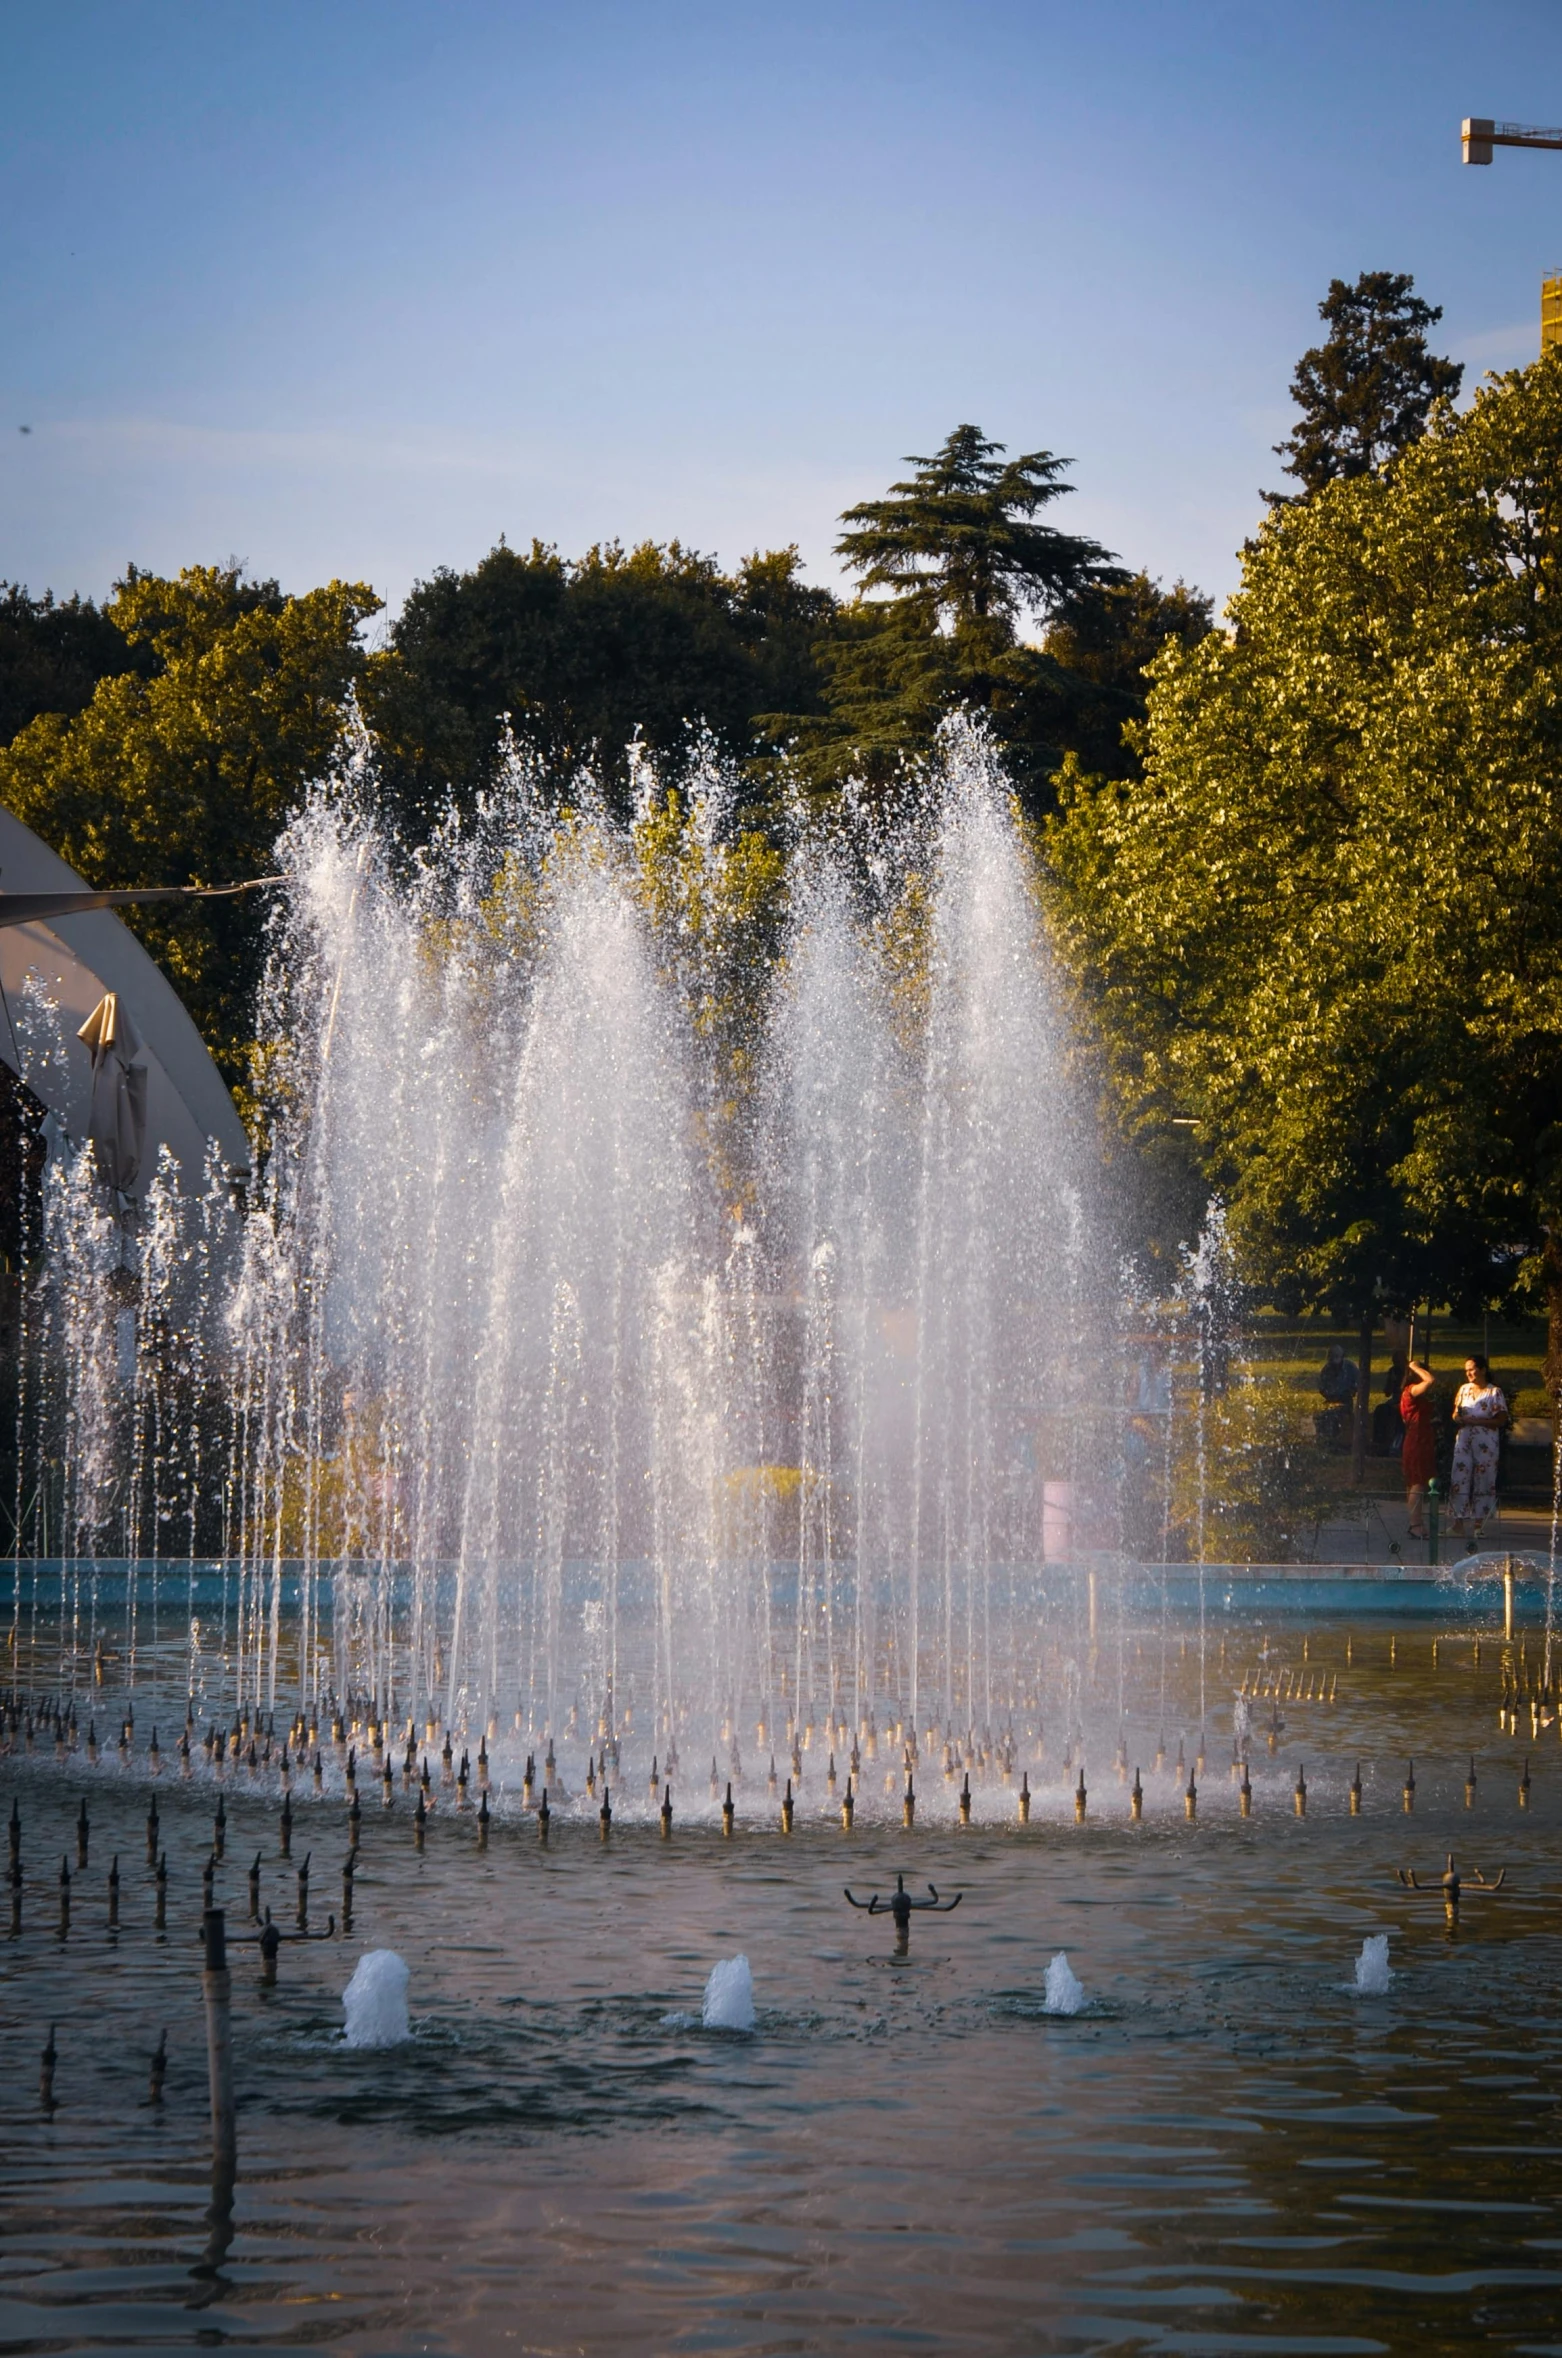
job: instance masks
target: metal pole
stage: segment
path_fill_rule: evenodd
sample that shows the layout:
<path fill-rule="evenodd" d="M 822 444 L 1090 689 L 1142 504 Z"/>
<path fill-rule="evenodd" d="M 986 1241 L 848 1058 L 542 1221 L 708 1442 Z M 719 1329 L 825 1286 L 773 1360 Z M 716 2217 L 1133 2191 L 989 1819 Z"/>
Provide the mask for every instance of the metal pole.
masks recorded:
<path fill-rule="evenodd" d="M 214 2181 L 231 2183 L 236 2170 L 236 2139 L 231 2046 L 231 1981 L 226 1958 L 224 1910 L 214 1908 L 204 1912 L 202 1934 L 205 1956 L 202 1980 L 206 2017 L 213 2152 Z"/>

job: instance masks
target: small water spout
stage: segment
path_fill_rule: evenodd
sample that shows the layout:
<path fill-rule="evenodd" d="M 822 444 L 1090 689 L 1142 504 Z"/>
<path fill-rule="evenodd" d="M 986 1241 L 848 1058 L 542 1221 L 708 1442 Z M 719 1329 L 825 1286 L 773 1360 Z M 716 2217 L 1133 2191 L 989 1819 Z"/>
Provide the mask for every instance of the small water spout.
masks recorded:
<path fill-rule="evenodd" d="M 747 1955 L 741 1954 L 716 1964 L 709 1975 L 703 1996 L 702 2019 L 704 2028 L 752 2034 L 756 2023 L 752 1973 Z"/>
<path fill-rule="evenodd" d="M 1044 2011 L 1052 2015 L 1070 2016 L 1077 2015 L 1087 2003 L 1084 1988 L 1071 1968 L 1066 1952 L 1058 1951 L 1052 1958 L 1046 1970 L 1044 1989 Z"/>
<path fill-rule="evenodd" d="M 1376 1934 L 1365 1939 L 1355 1965 L 1355 1989 L 1361 1995 L 1385 1995 L 1390 1987 L 1389 1940 L 1388 1934 Z"/>
<path fill-rule="evenodd" d="M 343 1992 L 346 2045 L 362 2048 L 385 2048 L 405 2042 L 411 2037 L 408 2004 L 410 1973 L 405 1961 L 391 1949 L 366 1951 Z"/>

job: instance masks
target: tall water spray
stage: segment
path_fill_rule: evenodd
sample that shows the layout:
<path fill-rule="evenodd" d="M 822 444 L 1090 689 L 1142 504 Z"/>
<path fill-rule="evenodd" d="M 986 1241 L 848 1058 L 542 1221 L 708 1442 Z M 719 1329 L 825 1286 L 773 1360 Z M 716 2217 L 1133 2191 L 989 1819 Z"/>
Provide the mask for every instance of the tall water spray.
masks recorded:
<path fill-rule="evenodd" d="M 867 808 L 829 831 L 801 822 L 787 874 L 771 878 L 769 954 L 722 966 L 721 933 L 752 925 L 754 851 L 711 764 L 671 799 L 642 774 L 634 820 L 616 821 L 588 790 L 561 814 L 522 760 L 478 817 L 409 859 L 380 831 L 364 778 L 315 799 L 283 839 L 289 875 L 260 1022 L 270 1103 L 265 1186 L 242 1212 L 208 1191 L 194 1225 L 149 1202 L 132 1253 L 106 1228 L 48 1314 L 74 1320 L 70 1524 L 106 1547 L 113 1486 L 137 1501 L 120 1552 L 159 1558 L 175 1523 L 189 1563 L 190 1685 L 221 1678 L 262 1707 L 357 1688 L 384 1710 L 522 1738 L 613 1742 L 629 1725 L 672 1756 L 690 1742 L 741 1772 L 741 1746 L 886 1726 L 991 1728 L 1040 1691 L 1044 1624 L 1071 1630 L 1077 1604 L 1042 1572 L 1041 1483 L 1053 1476 L 1085 1498 L 1103 1461 L 1099 1413 L 1077 1373 L 1091 1287 L 1082 1191 L 1037 901 L 1001 773 L 978 732 L 959 725 L 888 823 Z M 228 1403 L 226 1439 L 163 1449 L 160 1394 L 117 1367 L 115 1305 L 140 1283 L 142 1348 L 181 1288 L 185 1390 Z M 85 1168 L 62 1158 L 53 1182 L 82 1244 L 95 1237 Z M 221 1568 L 197 1594 L 196 1535 Z"/>
<path fill-rule="evenodd" d="M 873 1694 L 899 1697 L 914 1729 L 930 1709 L 946 1722 L 991 1724 L 1008 1702 L 1037 1613 L 1038 1448 L 1064 1447 L 1072 1409 L 1071 1136 L 1036 910 L 1001 788 L 980 741 L 967 737 L 876 892 L 854 893 L 841 857 L 823 859 L 798 897 L 793 946 L 771 1042 L 778 1095 L 768 1182 L 775 1251 L 798 1303 L 800 1516 L 795 1689 L 802 1704 L 847 1705 L 854 1725 Z"/>

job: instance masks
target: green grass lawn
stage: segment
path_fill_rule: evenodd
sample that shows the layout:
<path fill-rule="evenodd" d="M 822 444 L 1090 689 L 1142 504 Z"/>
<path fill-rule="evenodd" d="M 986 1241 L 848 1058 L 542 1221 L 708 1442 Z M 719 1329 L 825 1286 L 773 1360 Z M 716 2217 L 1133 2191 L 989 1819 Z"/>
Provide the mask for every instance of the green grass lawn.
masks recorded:
<path fill-rule="evenodd" d="M 1430 1322 L 1430 1362 L 1436 1374 L 1453 1382 L 1462 1381 L 1463 1363 L 1470 1351 L 1485 1352 L 1491 1360 L 1494 1379 L 1511 1398 L 1518 1391 L 1541 1386 L 1546 1327 L 1540 1318 L 1515 1324 L 1491 1320 L 1489 1324 L 1452 1322 L 1434 1315 Z M 1276 1312 L 1259 1311 L 1248 1321 L 1241 1336 L 1240 1356 L 1250 1374 L 1260 1380 L 1274 1381 L 1316 1398 L 1316 1380 L 1331 1344 L 1339 1342 L 1352 1360 L 1358 1359 L 1358 1335 L 1326 1318 L 1286 1319 Z M 1373 1338 L 1373 1401 L 1381 1398 L 1390 1355 L 1381 1331 Z"/>

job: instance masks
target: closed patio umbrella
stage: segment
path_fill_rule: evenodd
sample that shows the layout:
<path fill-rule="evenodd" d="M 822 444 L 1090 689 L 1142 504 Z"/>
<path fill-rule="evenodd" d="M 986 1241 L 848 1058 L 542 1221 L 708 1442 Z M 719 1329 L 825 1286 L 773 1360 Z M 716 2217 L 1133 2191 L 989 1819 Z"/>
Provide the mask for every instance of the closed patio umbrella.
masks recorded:
<path fill-rule="evenodd" d="M 123 1195 L 131 1195 L 140 1172 L 146 1144 L 148 1078 L 141 1038 L 116 992 L 105 993 L 78 1032 L 92 1055 L 92 1091 L 88 1133 L 103 1181 Z"/>

